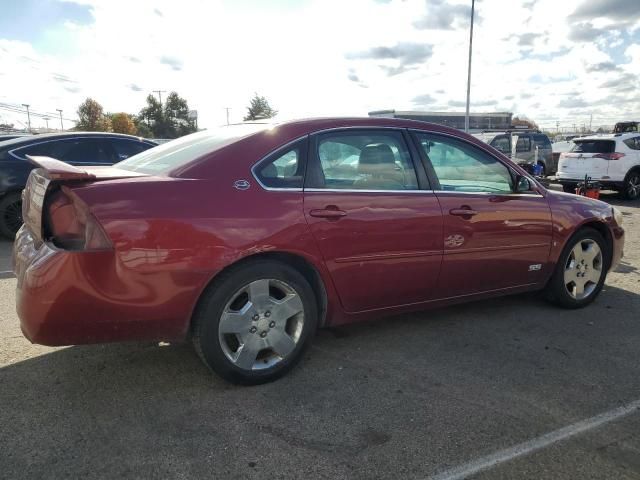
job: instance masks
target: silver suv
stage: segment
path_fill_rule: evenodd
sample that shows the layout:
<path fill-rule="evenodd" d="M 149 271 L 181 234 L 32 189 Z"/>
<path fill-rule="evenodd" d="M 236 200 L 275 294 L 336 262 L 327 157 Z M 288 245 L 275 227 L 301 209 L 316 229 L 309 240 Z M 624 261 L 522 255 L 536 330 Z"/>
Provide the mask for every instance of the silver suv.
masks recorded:
<path fill-rule="evenodd" d="M 475 137 L 489 144 L 506 155 L 510 157 L 517 163 L 531 173 L 533 172 L 533 166 L 536 161 L 536 147 L 538 148 L 537 163 L 542 166 L 542 171 L 543 175 L 551 175 L 557 172 L 557 160 L 554 161 L 551 143 L 548 136 L 537 131 L 527 130 L 508 130 L 510 131 L 490 132 L 483 132 L 478 134 L 474 134 Z M 515 142 L 515 152 L 512 152 L 512 147 Z"/>

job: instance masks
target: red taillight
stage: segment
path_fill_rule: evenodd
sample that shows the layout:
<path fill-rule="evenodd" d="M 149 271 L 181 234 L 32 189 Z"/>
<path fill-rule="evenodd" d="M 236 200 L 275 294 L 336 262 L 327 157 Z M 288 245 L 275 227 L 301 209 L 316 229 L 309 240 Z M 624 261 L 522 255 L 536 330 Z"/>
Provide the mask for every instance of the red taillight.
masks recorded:
<path fill-rule="evenodd" d="M 54 244 L 60 248 L 71 250 L 100 250 L 113 248 L 111 242 L 97 220 L 90 212 L 86 204 L 68 188 L 63 186 L 57 193 L 53 194 L 47 209 L 47 217 L 48 237 Z"/>
<path fill-rule="evenodd" d="M 593 156 L 593 158 L 602 158 L 608 160 L 617 160 L 625 156 L 625 154 L 623 153 L 613 152 L 615 153 L 600 153 Z"/>

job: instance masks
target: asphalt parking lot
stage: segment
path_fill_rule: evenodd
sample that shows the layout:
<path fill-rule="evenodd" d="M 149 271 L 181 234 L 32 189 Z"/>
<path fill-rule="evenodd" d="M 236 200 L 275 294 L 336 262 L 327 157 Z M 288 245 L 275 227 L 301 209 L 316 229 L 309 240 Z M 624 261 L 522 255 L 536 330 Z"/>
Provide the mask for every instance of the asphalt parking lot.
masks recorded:
<path fill-rule="evenodd" d="M 605 289 L 594 305 L 579 311 L 564 311 L 548 305 L 536 295 L 523 295 L 385 319 L 380 321 L 321 331 L 301 365 L 281 381 L 253 388 L 231 386 L 209 373 L 188 345 L 129 344 L 51 348 L 32 345 L 21 335 L 14 307 L 15 279 L 4 273 L 0 278 L 0 478 L 112 478 L 116 477 L 211 478 L 436 478 L 443 479 L 584 478 L 640 479 L 640 203 L 626 203 L 606 194 L 604 198 L 624 211 L 627 242 L 623 264 L 608 277 Z M 10 242 L 0 243 L 0 271 L 9 270 Z"/>

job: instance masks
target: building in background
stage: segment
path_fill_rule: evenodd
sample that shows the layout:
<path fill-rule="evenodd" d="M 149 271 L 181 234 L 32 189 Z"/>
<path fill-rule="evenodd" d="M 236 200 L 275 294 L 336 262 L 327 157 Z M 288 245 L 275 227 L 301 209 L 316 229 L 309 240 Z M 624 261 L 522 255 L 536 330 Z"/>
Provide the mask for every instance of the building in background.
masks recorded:
<path fill-rule="evenodd" d="M 397 118 L 422 121 L 443 125 L 457 129 L 464 130 L 465 126 L 465 112 L 435 112 L 413 111 L 380 110 L 369 112 L 369 117 L 378 117 Z M 488 130 L 504 130 L 512 128 L 512 118 L 513 114 L 509 112 L 495 112 L 491 113 L 470 113 L 470 132 Z"/>

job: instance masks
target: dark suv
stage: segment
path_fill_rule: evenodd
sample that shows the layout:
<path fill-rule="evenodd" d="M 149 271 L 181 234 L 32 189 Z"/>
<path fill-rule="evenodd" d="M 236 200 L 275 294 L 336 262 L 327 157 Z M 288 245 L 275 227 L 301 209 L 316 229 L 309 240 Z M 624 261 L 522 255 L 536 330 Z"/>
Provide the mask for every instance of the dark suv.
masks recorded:
<path fill-rule="evenodd" d="M 473 135 L 489 144 L 511 158 L 512 150 L 512 143 L 517 136 L 514 161 L 531 173 L 533 173 L 533 166 L 535 162 L 535 151 L 538 146 L 538 154 L 537 163 L 543 167 L 543 175 L 551 175 L 557 172 L 558 161 L 553 156 L 551 143 L 547 135 L 536 131 L 515 129 L 515 130 L 496 132 L 484 132 L 482 133 Z"/>
<path fill-rule="evenodd" d="M 22 223 L 21 202 L 21 193 L 30 172 L 35 167 L 26 159 L 26 155 L 35 155 L 48 156 L 75 165 L 111 165 L 155 146 L 154 142 L 137 137 L 119 134 L 88 132 L 34 135 L 0 142 L 0 234 L 12 240 Z"/>

